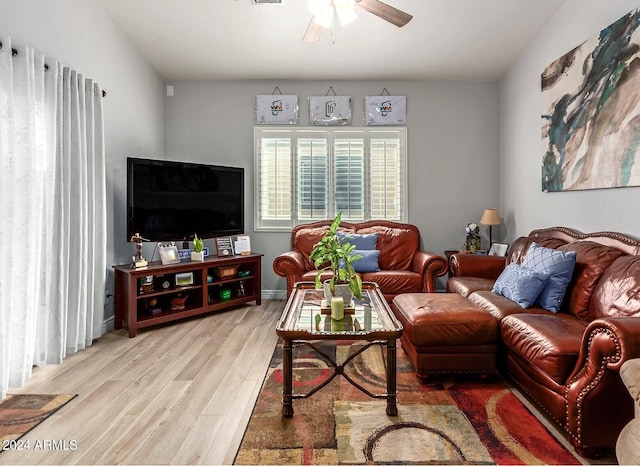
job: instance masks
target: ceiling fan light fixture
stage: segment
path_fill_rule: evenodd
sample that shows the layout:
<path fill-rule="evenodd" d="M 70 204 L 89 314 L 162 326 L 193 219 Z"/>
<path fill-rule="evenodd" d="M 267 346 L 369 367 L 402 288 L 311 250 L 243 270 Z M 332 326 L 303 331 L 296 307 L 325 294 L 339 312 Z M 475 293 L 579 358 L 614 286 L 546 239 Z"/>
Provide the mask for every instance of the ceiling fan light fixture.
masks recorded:
<path fill-rule="evenodd" d="M 314 21 L 321 26 L 325 28 L 331 27 L 333 21 L 334 11 L 332 0 L 309 0 L 309 9 L 314 17 Z"/>
<path fill-rule="evenodd" d="M 356 20 L 357 16 L 355 12 L 355 0 L 333 0 L 334 7 L 339 20 L 342 26 L 346 26 Z"/>

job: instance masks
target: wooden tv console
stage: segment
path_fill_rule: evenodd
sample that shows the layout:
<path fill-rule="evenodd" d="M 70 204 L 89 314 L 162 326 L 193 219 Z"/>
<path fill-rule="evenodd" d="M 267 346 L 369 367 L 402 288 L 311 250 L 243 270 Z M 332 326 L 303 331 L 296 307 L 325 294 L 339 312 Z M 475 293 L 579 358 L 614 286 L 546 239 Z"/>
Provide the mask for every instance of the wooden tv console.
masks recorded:
<path fill-rule="evenodd" d="M 159 262 L 152 262 L 145 268 L 132 269 L 129 264 L 115 266 L 115 329 L 121 329 L 125 324 L 128 328 L 129 337 L 135 337 L 138 329 L 149 327 L 193 316 L 231 308 L 254 300 L 257 305 L 261 305 L 261 262 L 262 254 L 253 253 L 248 255 L 225 257 L 207 257 L 204 262 L 186 260 L 175 264 L 163 265 Z"/>

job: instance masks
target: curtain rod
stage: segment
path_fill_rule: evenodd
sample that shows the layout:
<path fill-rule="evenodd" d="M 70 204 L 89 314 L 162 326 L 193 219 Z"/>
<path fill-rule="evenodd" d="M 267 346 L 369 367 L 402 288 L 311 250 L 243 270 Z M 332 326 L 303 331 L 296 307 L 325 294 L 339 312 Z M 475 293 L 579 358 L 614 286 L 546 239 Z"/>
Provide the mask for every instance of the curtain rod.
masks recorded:
<path fill-rule="evenodd" d="M 17 56 L 18 54 L 18 53 L 17 49 L 13 48 L 12 47 L 11 52 L 12 56 Z M 45 71 L 48 71 L 49 67 L 45 62 L 44 67 Z M 102 96 L 105 97 L 106 97 L 107 94 L 105 90 L 102 90 Z M 0 44 L 0 49 L 2 49 L 3 45 L 1 41 Z"/>

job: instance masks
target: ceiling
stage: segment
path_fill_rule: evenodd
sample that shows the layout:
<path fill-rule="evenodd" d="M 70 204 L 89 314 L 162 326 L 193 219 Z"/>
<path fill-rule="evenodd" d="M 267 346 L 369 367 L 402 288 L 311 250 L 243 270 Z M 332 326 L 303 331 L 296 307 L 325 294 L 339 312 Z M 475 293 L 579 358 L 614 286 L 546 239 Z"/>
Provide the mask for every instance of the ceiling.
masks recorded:
<path fill-rule="evenodd" d="M 413 15 L 413 20 L 401 29 L 359 8 L 355 9 L 359 19 L 344 28 L 336 24 L 333 36 L 327 30 L 317 43 L 303 43 L 302 39 L 311 17 L 305 0 L 285 0 L 283 5 L 255 4 L 253 0 L 100 0 L 108 13 L 162 78 L 170 80 L 254 79 L 447 80 L 470 81 L 489 81 L 499 79 L 560 8 L 566 0 L 383 0 L 388 4 Z"/>

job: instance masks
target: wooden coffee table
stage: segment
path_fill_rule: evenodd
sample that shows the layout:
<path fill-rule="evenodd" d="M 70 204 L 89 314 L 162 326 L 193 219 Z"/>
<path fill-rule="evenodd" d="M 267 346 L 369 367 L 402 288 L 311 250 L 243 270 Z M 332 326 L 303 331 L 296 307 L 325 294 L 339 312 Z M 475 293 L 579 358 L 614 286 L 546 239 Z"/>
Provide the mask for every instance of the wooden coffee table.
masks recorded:
<path fill-rule="evenodd" d="M 331 320 L 330 311 L 320 308 L 324 292 L 315 289 L 314 283 L 306 282 L 298 282 L 294 287 L 280 319 L 276 326 L 276 332 L 283 341 L 283 396 L 282 417 L 292 417 L 294 413 L 293 400 L 299 398 L 307 398 L 325 386 L 338 375 L 343 376 L 347 381 L 370 397 L 387 400 L 386 413 L 390 416 L 397 416 L 396 365 L 396 340 L 402 336 L 402 325 L 394 316 L 376 283 L 363 282 L 362 300 L 355 300 L 355 309 L 345 311 L 345 318 L 339 321 Z M 385 394 L 373 394 L 348 376 L 343 370 L 354 358 L 373 345 L 387 346 L 387 362 L 386 373 L 387 385 Z M 305 394 L 297 394 L 293 392 L 293 346 L 307 345 L 325 359 L 334 369 L 334 373 L 326 380 Z M 369 343 L 364 345 L 340 364 L 316 346 L 313 341 L 344 340 L 366 341 Z"/>

